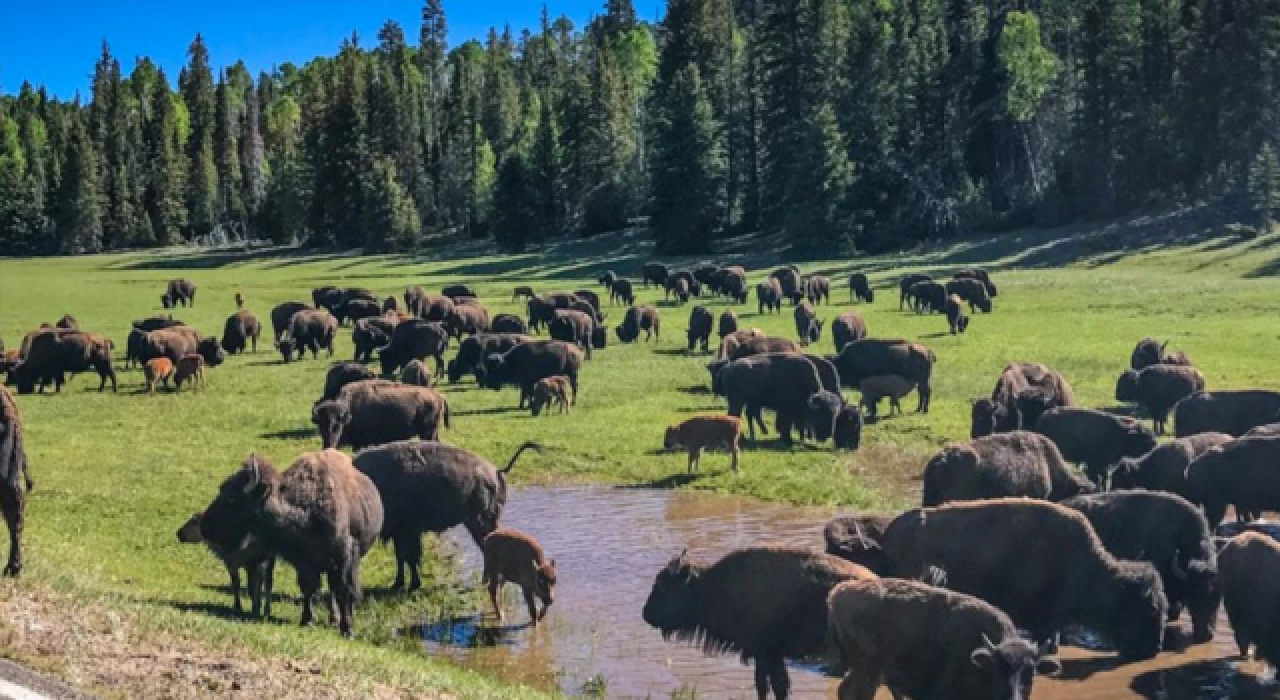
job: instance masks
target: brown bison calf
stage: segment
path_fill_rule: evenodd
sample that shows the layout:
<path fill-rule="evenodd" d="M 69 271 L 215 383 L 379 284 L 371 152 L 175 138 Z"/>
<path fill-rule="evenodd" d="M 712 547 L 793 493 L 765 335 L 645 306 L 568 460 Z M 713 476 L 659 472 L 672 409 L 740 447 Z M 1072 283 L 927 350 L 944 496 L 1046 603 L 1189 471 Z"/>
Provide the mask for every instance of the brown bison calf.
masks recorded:
<path fill-rule="evenodd" d="M 702 451 L 709 447 L 726 447 L 731 455 L 731 469 L 736 473 L 738 469 L 740 452 L 739 447 L 741 436 L 741 420 L 733 416 L 718 415 L 696 416 L 668 427 L 664 437 L 664 449 L 683 447 L 688 451 L 688 471 L 691 475 L 697 467 Z"/>
<path fill-rule="evenodd" d="M 198 354 L 189 354 L 181 357 L 176 366 L 173 373 L 175 389 L 180 391 L 182 384 L 186 381 L 190 380 L 194 388 L 207 386 L 204 369 L 204 357 Z"/>
<path fill-rule="evenodd" d="M 542 378 L 534 385 L 530 406 L 532 416 L 538 416 L 545 407 L 549 415 L 553 403 L 559 408 L 561 414 L 569 410 L 572 389 L 568 377 L 561 375 Z"/>
<path fill-rule="evenodd" d="M 918 700 L 1030 700 L 1035 672 L 1054 673 L 1061 669 L 1056 660 L 1043 658 L 1038 648 L 1021 639 L 1007 614 L 978 598 L 913 581 L 893 579 L 852 580 L 838 585 L 828 597 L 828 624 L 831 660 L 836 670 L 846 673 L 839 690 L 840 700 L 873 700 L 880 685 L 887 685 L 894 697 L 908 697 Z"/>
<path fill-rule="evenodd" d="M 234 601 L 234 609 L 237 614 L 243 614 L 240 573 L 243 568 L 247 575 L 252 617 L 270 618 L 270 612 L 273 583 L 274 557 L 260 539 L 246 533 L 241 536 L 218 532 L 206 532 L 202 524 L 204 513 L 200 512 L 193 515 L 177 532 L 178 541 L 185 544 L 204 543 L 209 549 L 224 565 L 228 573 Z"/>
<path fill-rule="evenodd" d="M 521 587 L 528 609 L 532 626 L 536 626 L 554 602 L 554 589 L 557 582 L 557 575 L 554 560 L 547 559 L 539 543 L 531 536 L 509 529 L 498 529 L 485 537 L 482 546 L 484 561 L 482 582 L 486 583 L 498 620 L 502 621 L 504 616 L 498 597 L 502 585 L 507 582 L 515 583 Z M 539 598 L 543 604 L 541 612 L 536 609 Z"/>
<path fill-rule="evenodd" d="M 1247 656 L 1251 646 L 1257 645 L 1256 656 L 1280 668 L 1280 544 L 1266 535 L 1255 532 L 1245 532 L 1232 539 L 1219 555 L 1219 572 L 1223 589 L 1225 606 L 1241 656 Z"/>
<path fill-rule="evenodd" d="M 871 417 L 876 417 L 878 403 L 882 398 L 889 397 L 891 415 L 903 413 L 899 401 L 915 388 L 915 382 L 898 375 L 878 375 L 861 380 L 859 386 L 862 396 L 861 404 Z"/>
<path fill-rule="evenodd" d="M 167 358 L 163 357 L 158 357 L 147 361 L 144 367 L 144 373 L 146 381 L 147 393 L 153 394 L 157 383 L 164 382 L 166 388 L 168 388 L 168 382 L 173 375 L 175 370 L 173 363 Z"/>

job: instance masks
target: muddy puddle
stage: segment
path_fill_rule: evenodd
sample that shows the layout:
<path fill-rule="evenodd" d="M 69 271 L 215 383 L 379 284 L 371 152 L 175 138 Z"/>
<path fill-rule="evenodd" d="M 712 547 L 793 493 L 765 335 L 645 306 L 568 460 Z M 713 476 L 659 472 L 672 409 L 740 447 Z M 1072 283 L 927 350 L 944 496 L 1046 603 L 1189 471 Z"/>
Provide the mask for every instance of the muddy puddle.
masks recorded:
<path fill-rule="evenodd" d="M 506 624 L 500 626 L 487 608 L 481 614 L 442 621 L 429 621 L 405 632 L 421 637 L 426 654 L 448 658 L 478 671 L 573 696 L 594 695 L 622 698 L 755 699 L 752 670 L 731 657 L 708 658 L 695 648 L 663 642 L 659 633 L 645 624 L 639 614 L 656 572 L 686 546 L 693 557 L 709 561 L 733 548 L 756 544 L 805 544 L 822 547 L 821 531 L 831 512 L 683 492 L 587 487 L 528 488 L 512 494 L 503 524 L 536 535 L 560 570 L 556 603 L 539 629 L 529 629 L 522 599 L 513 585 L 505 593 Z M 1034 696 L 1038 700 L 1146 698 L 1165 700 L 1278 698 L 1280 691 L 1262 664 L 1236 661 L 1234 644 L 1223 614 L 1216 640 L 1144 663 L 1117 667 L 1107 652 L 1094 653 L 1075 647 L 1063 648 L 1064 673 L 1057 679 L 1038 679 Z M 794 698 L 836 698 L 836 680 L 825 677 L 817 667 L 792 667 Z M 474 545 L 460 532 L 447 535 L 463 558 L 465 570 L 478 582 L 481 561 Z"/>

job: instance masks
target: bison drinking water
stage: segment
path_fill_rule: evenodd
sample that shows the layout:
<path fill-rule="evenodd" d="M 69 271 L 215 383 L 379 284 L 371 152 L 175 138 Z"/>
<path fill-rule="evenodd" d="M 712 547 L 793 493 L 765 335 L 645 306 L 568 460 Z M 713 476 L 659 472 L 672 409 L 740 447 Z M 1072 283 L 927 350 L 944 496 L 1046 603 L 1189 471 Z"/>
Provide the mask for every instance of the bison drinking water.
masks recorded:
<path fill-rule="evenodd" d="M 545 615 L 554 601 L 554 590 L 557 580 L 555 561 L 547 558 L 538 542 L 531 536 L 510 529 L 498 529 L 484 538 L 482 545 L 484 560 L 482 582 L 486 584 L 499 621 L 503 621 L 504 615 L 499 602 L 498 595 L 504 583 L 511 582 L 520 586 L 529 612 L 531 624 L 536 626 Z M 537 610 L 537 599 L 544 603 L 541 612 Z"/>

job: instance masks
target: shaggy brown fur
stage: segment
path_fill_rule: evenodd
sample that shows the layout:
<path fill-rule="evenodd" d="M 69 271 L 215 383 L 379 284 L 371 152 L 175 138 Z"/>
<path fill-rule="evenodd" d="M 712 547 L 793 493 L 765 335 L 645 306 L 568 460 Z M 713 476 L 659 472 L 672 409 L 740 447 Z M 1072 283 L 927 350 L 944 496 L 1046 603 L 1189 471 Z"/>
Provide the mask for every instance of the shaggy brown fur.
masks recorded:
<path fill-rule="evenodd" d="M 549 415 L 553 402 L 561 414 L 570 409 L 572 390 L 568 377 L 557 375 L 557 376 L 541 378 L 534 386 L 533 394 L 530 400 L 530 408 L 533 416 L 538 416 L 545 407 Z"/>
<path fill-rule="evenodd" d="M 737 473 L 739 465 L 741 430 L 741 419 L 733 416 L 717 415 L 693 416 L 680 423 L 671 425 L 666 430 L 663 445 L 665 449 L 685 448 L 688 453 L 688 473 L 692 474 L 697 468 L 703 450 L 712 447 L 726 447 L 731 456 L 731 470 Z"/>
<path fill-rule="evenodd" d="M 841 314 L 832 322 L 832 335 L 837 353 L 843 349 L 848 343 L 866 338 L 868 334 L 867 324 L 859 312 L 850 310 Z"/>
<path fill-rule="evenodd" d="M 484 558 L 482 582 L 486 583 L 498 620 L 503 622 L 504 616 L 498 597 L 503 584 L 509 582 L 520 586 L 528 608 L 531 624 L 535 626 L 543 619 L 554 601 L 554 589 L 557 583 L 557 574 L 554 560 L 548 559 L 537 541 L 532 536 L 509 529 L 498 529 L 484 538 L 482 547 Z M 537 610 L 537 600 L 542 600 L 543 606 L 541 613 Z"/>
<path fill-rule="evenodd" d="M 824 538 L 827 552 L 869 569 L 879 575 L 887 575 L 891 565 L 881 545 L 885 531 L 897 516 L 882 514 L 867 514 L 833 518 L 824 528 Z"/>
<path fill-rule="evenodd" d="M 204 369 L 205 365 L 203 356 L 197 354 L 189 354 L 181 357 L 175 367 L 174 376 L 175 389 L 180 391 L 183 383 L 187 381 L 191 382 L 193 388 L 203 388 L 207 386 Z"/>
<path fill-rule="evenodd" d="M 898 375 L 878 375 L 864 379 L 860 382 L 859 387 L 862 397 L 861 405 L 872 417 L 876 416 L 878 403 L 882 398 L 889 397 L 891 415 L 902 413 L 899 400 L 915 388 L 915 382 Z"/>
<path fill-rule="evenodd" d="M 1242 657 L 1247 656 L 1249 648 L 1256 645 L 1257 656 L 1274 666 L 1280 667 L 1280 545 L 1268 536 L 1254 532 L 1245 532 L 1232 539 L 1219 555 L 1219 570 L 1222 581 L 1225 605 L 1238 648 Z"/>
<path fill-rule="evenodd" d="M 1041 435 L 1025 431 L 1014 431 L 974 439 L 966 443 L 949 445 L 929 461 L 924 473 L 923 505 L 927 507 L 954 501 L 967 501 L 993 498 L 1016 497 L 1057 500 L 1095 491 L 1095 487 L 1077 471 L 1068 464 L 1052 441 Z"/>
<path fill-rule="evenodd" d="M 162 382 L 168 387 L 168 383 L 174 373 L 175 369 L 174 365 L 167 357 L 158 357 L 147 361 L 144 366 L 144 373 L 146 384 L 148 394 L 154 394 L 157 383 Z"/>

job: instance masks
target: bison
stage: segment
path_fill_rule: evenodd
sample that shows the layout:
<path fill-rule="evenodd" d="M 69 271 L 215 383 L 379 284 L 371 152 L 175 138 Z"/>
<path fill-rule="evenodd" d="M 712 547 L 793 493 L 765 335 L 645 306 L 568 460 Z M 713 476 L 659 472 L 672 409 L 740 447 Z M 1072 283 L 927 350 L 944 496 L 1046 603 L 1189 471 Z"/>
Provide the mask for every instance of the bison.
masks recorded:
<path fill-rule="evenodd" d="M 389 377 L 410 361 L 415 359 L 424 360 L 429 357 L 434 358 L 435 362 L 434 372 L 438 375 L 444 371 L 444 355 L 448 348 L 449 336 L 441 323 L 419 319 L 412 319 L 398 324 L 392 334 L 390 342 L 379 350 L 379 358 L 383 375 Z"/>
<path fill-rule="evenodd" d="M 578 377 L 583 360 L 583 353 L 576 346 L 559 341 L 533 341 L 516 345 L 503 354 L 490 354 L 485 358 L 479 381 L 481 385 L 493 390 L 500 390 L 503 386 L 514 385 L 520 388 L 519 408 L 524 408 L 532 395 L 534 387 L 538 380 L 548 377 L 560 375 L 568 377 L 576 399 L 579 390 Z"/>
<path fill-rule="evenodd" d="M 861 407 L 866 410 L 869 417 L 875 418 L 877 414 L 879 401 L 887 396 L 890 400 L 890 415 L 896 414 L 901 415 L 900 399 L 915 388 L 915 383 L 903 377 L 896 375 L 880 375 L 863 379 L 860 383 L 858 388 L 862 396 Z"/>
<path fill-rule="evenodd" d="M 554 319 L 548 325 L 548 332 L 552 339 L 576 345 L 584 351 L 586 359 L 590 360 L 592 356 L 592 340 L 596 327 L 596 323 L 590 315 L 577 310 L 556 310 Z"/>
<path fill-rule="evenodd" d="M 498 529 L 488 535 L 482 544 L 484 562 L 483 566 L 482 583 L 487 584 L 489 595 L 499 622 L 503 621 L 504 615 L 498 598 L 503 583 L 512 582 L 520 586 L 531 618 L 530 624 L 536 627 L 554 601 L 554 590 L 557 580 L 555 562 L 546 557 L 542 548 L 534 538 L 526 534 L 507 529 Z M 537 608 L 536 602 L 539 598 L 544 603 L 540 614 Z"/>
<path fill-rule="evenodd" d="M 805 414 L 805 426 L 807 430 L 817 442 L 821 443 L 833 437 L 837 418 L 844 405 L 844 401 L 840 395 L 826 390 L 822 390 L 808 397 Z"/>
<path fill-rule="evenodd" d="M 926 507 L 938 506 L 948 502 L 1010 497 L 1023 497 L 1055 501 L 1096 491 L 1095 487 L 1067 463 L 1053 442 L 1039 434 L 1023 431 L 1016 431 L 977 438 L 965 443 L 948 446 L 930 460 L 925 469 L 922 504 Z"/>
<path fill-rule="evenodd" d="M 629 307 L 625 315 L 622 323 L 615 328 L 615 333 L 621 342 L 628 343 L 636 341 L 641 331 L 645 332 L 645 342 L 655 337 L 660 338 L 660 317 L 657 308 L 647 305 Z"/>
<path fill-rule="evenodd" d="M 1233 441 L 1232 436 L 1221 433 L 1205 433 L 1178 439 L 1160 446 L 1140 457 L 1122 459 L 1113 472 L 1111 479 L 1112 488 L 1127 489 L 1139 488 L 1154 491 L 1163 491 L 1191 498 L 1187 483 L 1187 470 L 1192 461 L 1210 449 Z"/>
<path fill-rule="evenodd" d="M 337 398 L 341 389 L 345 386 L 359 381 L 375 379 L 374 373 L 362 363 L 354 362 L 336 362 L 327 370 L 324 388 L 322 396 L 316 403 L 332 400 Z"/>
<path fill-rule="evenodd" d="M 474 299 L 478 298 L 478 294 L 469 286 L 464 284 L 454 284 L 443 287 L 441 294 L 452 299 L 456 302 L 462 299 Z"/>
<path fill-rule="evenodd" d="M 233 597 L 233 609 L 238 614 L 243 614 L 243 605 L 241 595 L 241 569 L 247 574 L 252 618 L 270 618 L 274 568 L 274 556 L 261 540 L 245 532 L 219 532 L 203 523 L 204 513 L 195 513 L 177 532 L 178 540 L 185 544 L 204 543 L 213 554 L 222 562 L 228 573 Z"/>
<path fill-rule="evenodd" d="M 803 425 L 810 397 L 822 390 L 817 370 L 803 355 L 788 353 L 767 353 L 732 361 L 723 367 L 716 376 L 714 384 L 727 399 L 729 414 L 739 418 L 746 412 L 750 436 L 754 442 L 756 425 L 766 432 L 761 416 L 761 410 L 767 408 L 775 411 L 777 429 L 784 443 L 791 443 L 791 427 Z"/>
<path fill-rule="evenodd" d="M 618 302 L 628 305 L 633 305 L 635 302 L 635 296 L 632 281 L 625 279 L 616 279 L 610 287 L 610 295 L 611 303 Z"/>
<path fill-rule="evenodd" d="M 793 314 L 797 334 L 803 347 L 819 340 L 825 322 L 817 318 L 816 313 L 808 300 L 803 300 L 796 304 Z"/>
<path fill-rule="evenodd" d="M 194 306 L 196 291 L 196 285 L 189 280 L 179 278 L 168 281 L 165 293 L 161 295 L 162 306 L 167 309 L 173 308 L 180 304 L 184 307 Z"/>
<path fill-rule="evenodd" d="M 416 437 L 426 440 L 438 440 L 441 425 L 450 427 L 450 412 L 448 403 L 443 395 L 432 389 L 379 379 L 351 383 L 342 388 L 335 399 L 318 403 L 313 407 L 312 418 L 321 435 L 323 447 L 336 449 L 341 446 L 349 446 L 357 450 L 367 447 Z"/>
<path fill-rule="evenodd" d="M 447 374 L 450 383 L 457 383 L 465 373 L 475 373 L 479 377 L 478 371 L 487 357 L 492 354 L 502 354 L 518 344 L 533 340 L 528 335 L 508 333 L 483 333 L 461 340 L 456 356 L 448 363 Z"/>
<path fill-rule="evenodd" d="M 975 308 L 986 313 L 992 312 L 992 302 L 986 286 L 981 280 L 964 278 L 950 280 L 945 286 L 946 294 L 955 297 L 968 303 L 970 312 L 974 312 Z"/>
<path fill-rule="evenodd" d="M 25 521 L 25 507 L 27 495 L 33 488 L 30 464 L 26 453 L 23 423 L 20 412 L 12 394 L 4 387 L 0 385 L 0 512 L 5 520 L 9 536 L 9 554 L 2 574 L 7 577 L 18 577 L 23 567 L 22 543 Z"/>
<path fill-rule="evenodd" d="M 1152 417 L 1156 435 L 1164 435 L 1168 412 L 1182 399 L 1205 389 L 1205 379 L 1202 373 L 1193 367 L 1158 364 L 1139 370 L 1127 370 L 1121 375 L 1116 384 L 1115 394 L 1116 400 L 1141 403 Z"/>
<path fill-rule="evenodd" d="M 736 313 L 731 310 L 726 310 L 719 316 L 717 327 L 717 334 L 721 341 L 727 336 L 738 331 L 738 327 L 739 321 Z"/>
<path fill-rule="evenodd" d="M 941 284 L 933 281 L 921 281 L 912 286 L 909 292 L 913 300 L 913 309 L 918 313 L 926 312 L 933 313 L 943 313 L 949 291 Z"/>
<path fill-rule="evenodd" d="M 868 334 L 867 324 L 859 312 L 851 310 L 840 314 L 832 323 L 832 334 L 837 354 L 849 343 L 866 338 Z"/>
<path fill-rule="evenodd" d="M 965 268 L 954 272 L 953 279 L 973 279 L 980 280 L 983 284 L 988 294 L 992 298 L 998 297 L 998 290 L 996 285 L 989 275 L 988 271 L 982 268 Z"/>
<path fill-rule="evenodd" d="M 767 311 L 780 312 L 781 306 L 781 301 L 783 296 L 781 287 L 777 279 L 771 278 L 764 282 L 757 284 L 756 291 L 758 303 L 758 314 L 763 314 Z"/>
<path fill-rule="evenodd" d="M 1265 535 L 1254 532 L 1245 532 L 1233 538 L 1220 553 L 1219 562 L 1225 607 L 1240 655 L 1246 657 L 1251 646 L 1256 646 L 1256 656 L 1276 667 L 1280 667 L 1280 544 Z"/>
<path fill-rule="evenodd" d="M 915 299 L 912 290 L 915 285 L 924 282 L 928 282 L 934 279 L 928 275 L 922 274 L 910 274 L 905 276 L 899 281 L 900 295 L 900 303 L 899 310 L 901 311 L 908 301 L 912 307 L 915 308 Z"/>
<path fill-rule="evenodd" d="M 1168 342 L 1162 343 L 1152 337 L 1147 337 L 1140 340 L 1131 354 L 1130 363 L 1131 369 L 1138 371 L 1154 365 L 1164 364 L 1179 366 L 1192 366 L 1192 362 L 1185 352 L 1179 351 L 1167 354 L 1165 352 Z"/>
<path fill-rule="evenodd" d="M 688 452 L 688 473 L 692 474 L 697 468 L 702 452 L 709 447 L 721 447 L 727 449 L 731 456 L 731 470 L 736 473 L 739 466 L 741 427 L 741 420 L 735 416 L 707 415 L 688 418 L 680 423 L 668 426 L 664 435 L 663 448 L 668 450 L 683 447 Z"/>
<path fill-rule="evenodd" d="M 856 386 L 869 377 L 891 374 L 899 375 L 916 384 L 919 400 L 917 412 L 928 413 L 932 393 L 931 380 L 933 366 L 937 356 L 925 346 L 903 340 L 863 339 L 847 344 L 833 360 L 840 375 L 841 384 L 845 386 Z"/>
<path fill-rule="evenodd" d="M 369 362 L 374 352 L 389 343 L 396 327 L 399 323 L 399 318 L 390 314 L 376 317 L 361 319 L 354 324 L 352 335 L 352 340 L 354 348 L 354 360 L 358 362 Z"/>
<path fill-rule="evenodd" d="M 1063 407 L 1046 411 L 1038 420 L 1035 431 L 1052 439 L 1067 460 L 1086 465 L 1086 471 L 1095 484 L 1103 485 L 1113 466 L 1126 457 L 1140 457 L 1159 445 L 1154 434 L 1135 419 L 1095 410 L 1072 407 Z"/>
<path fill-rule="evenodd" d="M 301 311 L 313 310 L 312 307 L 300 302 L 285 302 L 274 307 L 271 312 L 271 321 L 273 329 L 274 339 L 278 342 L 289 329 L 289 325 L 293 315 Z"/>
<path fill-rule="evenodd" d="M 696 346 L 701 345 L 702 352 L 709 353 L 709 342 L 713 325 L 713 316 L 704 306 L 698 305 L 691 310 L 687 331 L 688 351 L 692 352 Z"/>
<path fill-rule="evenodd" d="M 34 392 L 38 384 L 40 393 L 51 382 L 59 393 L 68 373 L 73 375 L 93 369 L 100 377 L 99 393 L 104 391 L 107 380 L 111 381 L 113 393 L 117 390 L 117 377 L 112 365 L 111 354 L 114 344 L 103 336 L 72 330 L 47 330 L 32 336 L 30 346 L 24 359 L 10 370 L 8 381 L 21 395 Z M 213 349 L 220 353 L 215 340 Z"/>
<path fill-rule="evenodd" d="M 897 516 L 884 514 L 864 514 L 837 517 L 828 522 L 823 533 L 827 553 L 847 560 L 864 567 L 878 575 L 887 575 L 891 567 L 891 563 L 885 554 L 882 545 L 884 533 Z"/>
<path fill-rule="evenodd" d="M 241 310 L 230 316 L 225 322 L 221 345 L 225 352 L 232 355 L 244 352 L 251 343 L 252 352 L 257 353 L 257 345 L 261 332 L 261 325 L 258 319 L 249 311 Z"/>
<path fill-rule="evenodd" d="M 1004 368 L 989 399 L 976 400 L 972 405 L 971 438 L 1020 429 L 1033 430 L 1040 416 L 1023 416 L 1018 399 L 1029 391 L 1042 390 L 1049 400 L 1048 407 L 1068 407 L 1076 405 L 1072 388 L 1061 374 L 1041 364 L 1033 363 L 1013 362 Z"/>
<path fill-rule="evenodd" d="M 529 331 L 526 322 L 522 319 L 514 314 L 502 313 L 494 316 L 490 322 L 489 332 L 494 333 L 517 334 L 527 334 Z"/>
<path fill-rule="evenodd" d="M 1280 437 L 1272 436 L 1243 437 L 1207 450 L 1189 464 L 1186 475 L 1189 500 L 1203 505 L 1205 515 L 1211 526 L 1216 527 L 1222 522 L 1228 505 L 1233 506 L 1239 519 L 1243 520 L 1263 511 L 1280 511 Z"/>
<path fill-rule="evenodd" d="M 1174 408 L 1175 428 L 1175 437 L 1185 437 L 1199 433 L 1214 432 L 1226 433 L 1238 437 L 1259 426 L 1280 421 L 1280 392 L 1264 390 L 1234 390 L 1230 391 L 1197 392 L 1179 402 Z"/>
<path fill-rule="evenodd" d="M 813 275 L 809 277 L 805 283 L 805 295 L 810 304 L 817 305 L 823 302 L 830 304 L 830 289 L 831 285 L 829 277 Z"/>
<path fill-rule="evenodd" d="M 961 298 L 954 294 L 950 294 L 945 302 L 943 311 L 947 318 L 951 335 L 966 332 L 969 322 L 969 317 L 965 312 L 961 302 Z"/>
<path fill-rule="evenodd" d="M 313 358 L 317 358 L 320 349 L 327 349 L 329 358 L 333 356 L 335 338 L 339 323 L 338 319 L 322 308 L 297 312 L 292 317 L 287 331 L 282 339 L 276 343 L 285 363 L 290 362 L 295 354 L 300 361 L 307 350 L 311 351 Z"/>
<path fill-rule="evenodd" d="M 867 276 L 863 273 L 852 273 L 849 278 L 848 285 L 850 292 L 850 301 L 856 301 L 871 303 L 874 301 L 874 291 L 871 287 Z"/>
<path fill-rule="evenodd" d="M 450 337 L 461 339 L 465 335 L 472 335 L 489 330 L 490 321 L 488 312 L 483 307 L 476 304 L 456 303 L 453 309 L 444 321 L 444 326 Z"/>

